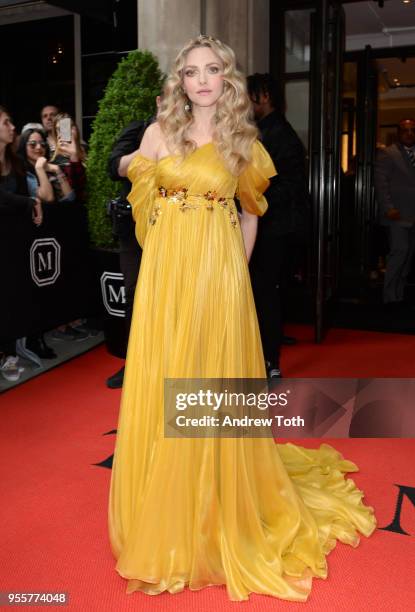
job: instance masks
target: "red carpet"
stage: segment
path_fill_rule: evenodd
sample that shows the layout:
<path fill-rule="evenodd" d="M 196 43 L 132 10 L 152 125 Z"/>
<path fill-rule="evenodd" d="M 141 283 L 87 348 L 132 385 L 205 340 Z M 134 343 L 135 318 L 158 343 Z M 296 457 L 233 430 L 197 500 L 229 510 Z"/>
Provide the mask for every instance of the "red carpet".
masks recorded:
<path fill-rule="evenodd" d="M 329 576 L 326 581 L 315 580 L 312 594 L 307 604 L 295 604 L 252 594 L 249 602 L 237 603 L 228 600 L 224 587 L 212 587 L 201 591 L 151 597 L 140 593 L 125 595 L 125 583 L 114 570 L 114 562 L 109 549 L 106 523 L 109 470 L 97 465 L 113 453 L 114 435 L 102 435 L 116 428 L 120 392 L 105 389 L 104 379 L 119 367 L 120 361 L 110 356 L 101 347 L 2 395 L 0 401 L 2 426 L 0 436 L 2 482 L 0 576 L 0 591 L 66 591 L 70 593 L 70 604 L 64 609 L 97 611 L 152 610 L 277 610 L 347 611 L 351 610 L 404 611 L 415 609 L 415 591 L 413 587 L 413 569 L 415 565 L 415 506 L 410 500 L 410 493 L 415 499 L 415 441 L 402 439 L 332 440 L 332 444 L 361 467 L 361 472 L 353 476 L 359 486 L 366 491 L 366 503 L 374 505 L 380 528 L 389 525 L 394 517 L 399 485 L 407 487 L 401 508 L 400 525 L 408 535 L 378 529 L 370 539 L 363 538 L 357 550 L 340 544 L 329 556 Z M 284 350 L 283 368 L 286 376 L 413 376 L 412 368 L 415 338 L 390 336 L 386 334 L 334 331 L 323 346 L 312 345 L 307 328 L 295 328 L 295 332 L 303 341 L 298 345 Z M 316 447 L 320 440 L 304 440 L 305 446 Z"/>
<path fill-rule="evenodd" d="M 318 345 L 314 344 L 314 337 L 312 328 L 308 326 L 292 325 L 286 327 L 285 332 L 298 338 L 300 344 L 293 346 L 283 347 L 281 363 L 281 368 L 284 376 L 293 378 L 298 377 L 356 377 L 360 378 L 383 377 L 410 378 L 415 377 L 415 335 L 391 334 L 376 332 L 357 331 L 344 329 L 334 329 L 330 331 L 322 344 Z"/>

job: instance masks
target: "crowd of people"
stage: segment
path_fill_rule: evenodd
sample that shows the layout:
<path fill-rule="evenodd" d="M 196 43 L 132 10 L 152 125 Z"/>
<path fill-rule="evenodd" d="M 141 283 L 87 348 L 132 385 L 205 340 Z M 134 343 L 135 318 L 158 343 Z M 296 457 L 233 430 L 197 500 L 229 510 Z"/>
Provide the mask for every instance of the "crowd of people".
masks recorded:
<path fill-rule="evenodd" d="M 85 192 L 86 176 L 85 172 L 86 144 L 81 141 L 79 128 L 69 114 L 62 112 L 54 105 L 45 105 L 40 112 L 41 122 L 31 122 L 24 125 L 18 135 L 8 110 L 0 105 L 0 213 L 2 217 L 19 216 L 33 222 L 37 227 L 42 225 L 45 206 L 51 204 L 70 203 L 81 205 L 85 202 Z M 56 357 L 55 351 L 45 343 L 45 336 L 41 333 L 24 339 L 0 339 L 0 373 L 8 381 L 17 381 L 24 369 L 19 364 L 19 352 L 36 363 L 41 359 L 47 359 Z M 53 331 L 52 335 L 55 340 L 83 340 L 89 337 L 90 332 L 85 326 L 83 321 L 79 320 L 59 327 Z M 66 132 L 62 133 L 64 123 Z"/>

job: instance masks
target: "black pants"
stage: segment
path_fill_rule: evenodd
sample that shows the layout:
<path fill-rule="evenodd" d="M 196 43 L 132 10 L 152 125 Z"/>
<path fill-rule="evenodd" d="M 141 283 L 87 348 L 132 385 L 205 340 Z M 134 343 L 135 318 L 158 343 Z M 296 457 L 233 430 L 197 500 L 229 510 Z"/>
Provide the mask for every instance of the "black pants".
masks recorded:
<path fill-rule="evenodd" d="M 274 236 L 259 232 L 257 238 L 250 262 L 251 279 L 265 360 L 279 366 L 281 343 L 283 332 L 283 297 L 289 269 L 289 254 L 292 250 L 291 245 L 290 235 Z"/>
<path fill-rule="evenodd" d="M 131 324 L 135 291 L 141 261 L 142 251 L 135 237 L 134 230 L 130 234 L 119 238 L 120 251 L 119 258 L 121 271 L 124 277 L 125 291 L 125 352 L 126 354 Z"/>
<path fill-rule="evenodd" d="M 383 299 L 385 303 L 401 302 L 404 298 L 404 292 L 407 282 L 407 278 L 410 272 L 415 250 L 415 225 L 406 227 L 398 224 L 400 222 L 392 222 L 389 227 L 389 252 L 387 257 L 386 270 L 384 281 Z"/>

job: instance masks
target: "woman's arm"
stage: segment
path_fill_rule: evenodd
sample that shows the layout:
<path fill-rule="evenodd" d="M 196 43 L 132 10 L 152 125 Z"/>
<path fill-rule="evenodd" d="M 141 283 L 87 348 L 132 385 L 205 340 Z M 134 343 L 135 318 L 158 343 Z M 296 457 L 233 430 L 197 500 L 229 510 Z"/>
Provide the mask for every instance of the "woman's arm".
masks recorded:
<path fill-rule="evenodd" d="M 156 122 L 149 125 L 145 131 L 139 148 L 130 154 L 121 157 L 118 168 L 118 173 L 120 177 L 126 177 L 128 168 L 131 162 L 138 153 L 152 160 L 157 161 L 157 153 L 162 139 L 159 125 Z"/>
<path fill-rule="evenodd" d="M 68 177 L 64 171 L 59 167 L 58 168 L 58 172 L 56 173 L 56 177 L 59 183 L 60 189 L 61 189 L 63 198 L 67 198 L 70 194 L 75 192 L 74 188 L 72 186 Z"/>
<path fill-rule="evenodd" d="M 120 159 L 124 156 L 132 153 L 136 153 L 140 144 L 145 131 L 149 124 L 149 122 L 139 121 L 133 121 L 123 130 L 115 142 L 108 160 L 108 172 L 111 179 L 115 181 L 120 181 L 119 168 Z"/>
<path fill-rule="evenodd" d="M 59 165 L 49 163 L 47 166 L 47 170 L 55 175 L 58 182 L 59 186 L 62 196 L 60 199 L 64 198 L 71 194 L 73 191 L 72 187 L 64 171 L 60 167 Z"/>
<path fill-rule="evenodd" d="M 47 161 L 46 157 L 40 157 L 36 162 L 35 167 L 36 173 L 39 183 L 37 191 L 37 196 L 43 201 L 48 202 L 52 202 L 54 199 L 54 195 L 52 186 L 46 173 Z"/>
<path fill-rule="evenodd" d="M 256 238 L 258 222 L 258 218 L 257 215 L 252 214 L 243 209 L 242 211 L 240 224 L 247 258 L 248 262 L 249 262 L 254 246 Z"/>
<path fill-rule="evenodd" d="M 58 141 L 60 153 L 69 159 L 69 164 L 64 166 L 61 170 L 63 174 L 57 175 L 65 199 L 72 190 L 75 194 L 75 198 L 78 203 L 83 203 L 85 200 L 85 192 L 86 176 L 84 166 L 79 156 L 75 140 L 74 133 L 73 134 L 72 142 L 63 142 L 60 138 Z M 65 177 L 69 183 L 70 190 L 68 194 L 67 187 L 65 184 Z"/>
<path fill-rule="evenodd" d="M 39 198 L 36 198 L 35 201 L 33 208 L 32 219 L 34 223 L 36 226 L 40 226 L 43 221 L 43 213 L 41 201 Z"/>
<path fill-rule="evenodd" d="M 75 195 L 75 200 L 79 203 L 84 203 L 86 199 L 85 193 L 86 189 L 86 176 L 85 169 L 81 161 L 73 161 L 71 160 L 69 165 L 64 167 L 64 172 L 69 182 L 71 188 Z"/>
<path fill-rule="evenodd" d="M 120 177 L 126 177 L 127 175 L 127 170 L 129 165 L 136 155 L 140 152 L 140 148 L 138 148 L 138 149 L 127 155 L 122 156 L 120 159 L 118 169 L 118 173 Z"/>

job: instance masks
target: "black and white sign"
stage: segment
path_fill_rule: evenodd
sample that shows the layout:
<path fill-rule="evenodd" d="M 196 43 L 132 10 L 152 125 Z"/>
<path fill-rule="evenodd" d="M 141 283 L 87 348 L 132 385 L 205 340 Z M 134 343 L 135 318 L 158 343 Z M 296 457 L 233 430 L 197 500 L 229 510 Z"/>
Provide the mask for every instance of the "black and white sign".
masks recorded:
<path fill-rule="evenodd" d="M 54 284 L 61 272 L 61 247 L 55 238 L 40 238 L 33 241 L 30 250 L 30 266 L 32 279 L 38 287 Z"/>
<path fill-rule="evenodd" d="M 104 272 L 100 278 L 103 302 L 108 313 L 113 316 L 118 317 L 125 317 L 125 292 L 124 279 L 122 273 L 114 272 Z"/>
<path fill-rule="evenodd" d="M 36 228 L 29 216 L 13 215 L 1 216 L 0 229 L 0 261 L 3 293 L 9 297 L 0 302 L 0 338 L 11 340 L 40 333 L 80 318 L 99 316 L 105 311 L 101 296 L 100 277 L 103 270 L 111 270 L 88 248 L 87 216 L 85 208 L 71 203 L 45 204 L 43 223 Z M 111 318 L 118 323 L 120 319 Z"/>

